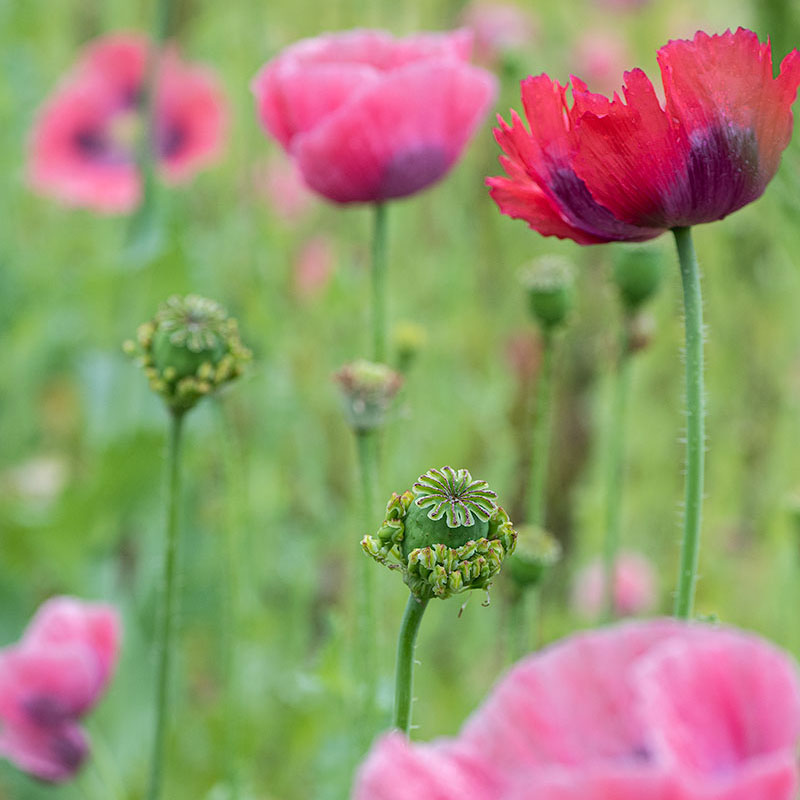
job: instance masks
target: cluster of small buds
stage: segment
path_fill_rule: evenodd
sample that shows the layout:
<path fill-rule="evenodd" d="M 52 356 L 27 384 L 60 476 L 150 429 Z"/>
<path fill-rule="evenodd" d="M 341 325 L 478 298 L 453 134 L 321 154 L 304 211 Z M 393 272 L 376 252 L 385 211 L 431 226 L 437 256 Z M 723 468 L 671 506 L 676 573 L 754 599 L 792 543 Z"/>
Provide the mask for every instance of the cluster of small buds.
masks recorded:
<path fill-rule="evenodd" d="M 535 525 L 521 525 L 518 530 L 517 546 L 513 557 L 509 562 L 509 572 L 512 579 L 519 589 L 533 588 L 539 585 L 547 571 L 551 567 L 561 559 L 562 551 L 560 543 L 550 534 L 545 530 Z"/>
<path fill-rule="evenodd" d="M 421 599 L 436 597 L 443 599 L 470 589 L 487 589 L 500 569 L 505 558 L 513 552 L 516 541 L 516 533 L 505 511 L 494 502 L 495 494 L 484 481 L 475 481 L 468 471 L 445 468 L 431 470 L 421 476 L 410 491 L 393 495 L 387 506 L 386 518 L 376 535 L 363 537 L 362 546 L 367 555 L 392 569 L 401 571 L 410 591 Z"/>
<path fill-rule="evenodd" d="M 342 367 L 333 375 L 341 390 L 344 410 L 347 421 L 354 431 L 363 433 L 382 427 L 393 400 L 404 383 L 401 375 L 384 364 L 376 363 L 364 360 L 358 360 Z"/>
<path fill-rule="evenodd" d="M 250 351 L 241 344 L 236 320 L 228 316 L 224 309 L 216 302 L 196 295 L 172 296 L 159 309 L 154 318 L 139 327 L 136 341 L 126 341 L 123 346 L 125 352 L 137 358 L 154 391 L 162 396 L 173 413 L 182 414 L 189 410 L 200 400 L 241 375 L 245 364 L 251 357 Z"/>
<path fill-rule="evenodd" d="M 528 293 L 530 311 L 537 323 L 544 331 L 549 332 L 565 324 L 573 305 L 574 283 L 574 270 L 571 262 L 559 256 L 550 255 L 539 258 L 521 272 L 520 281 Z"/>

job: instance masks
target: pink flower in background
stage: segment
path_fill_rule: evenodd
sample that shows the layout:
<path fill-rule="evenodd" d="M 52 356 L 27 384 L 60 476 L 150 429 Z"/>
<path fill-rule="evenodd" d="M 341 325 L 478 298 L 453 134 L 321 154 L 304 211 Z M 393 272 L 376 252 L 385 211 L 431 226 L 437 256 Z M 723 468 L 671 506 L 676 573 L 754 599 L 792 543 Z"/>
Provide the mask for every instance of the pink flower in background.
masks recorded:
<path fill-rule="evenodd" d="M 264 66 L 252 83 L 260 117 L 266 131 L 278 140 L 295 162 L 308 187 L 336 203 L 378 202 L 414 194 L 442 178 L 451 168 L 486 113 L 495 93 L 496 81 L 488 72 L 467 64 L 472 36 L 464 30 L 446 34 L 425 34 L 397 39 L 381 31 L 359 30 L 322 36 L 297 42 Z"/>
<path fill-rule="evenodd" d="M 120 643 L 120 623 L 116 612 L 108 606 L 91 604 L 67 597 L 56 597 L 41 605 L 20 642 L 0 650 L 0 754 L 28 773 L 42 780 L 59 783 L 73 777 L 88 755 L 88 740 L 79 722 L 98 701 L 106 689 L 116 665 Z"/>
<path fill-rule="evenodd" d="M 614 599 L 616 615 L 620 617 L 633 616 L 652 611 L 656 604 L 658 595 L 658 577 L 650 561 L 642 555 L 630 552 L 623 552 L 618 555 L 615 572 Z M 604 564 L 600 560 L 596 560 L 578 572 L 574 580 L 572 596 L 572 605 L 576 612 L 586 619 L 597 619 L 602 615 L 605 603 L 606 579 Z"/>
<path fill-rule="evenodd" d="M 358 800 L 534 800 L 792 800 L 799 785 L 795 754 L 800 736 L 800 688 L 795 666 L 789 657 L 760 638 L 739 631 L 659 619 L 645 623 L 629 623 L 573 636 L 516 664 L 464 726 L 457 739 L 414 745 L 395 732 L 378 740 L 357 775 L 353 797 Z"/>
<path fill-rule="evenodd" d="M 595 0 L 596 4 L 608 8 L 622 10 L 633 10 L 641 8 L 649 4 L 651 0 Z"/>
<path fill-rule="evenodd" d="M 334 244 L 329 236 L 319 235 L 311 238 L 303 243 L 294 261 L 293 268 L 293 282 L 295 294 L 303 299 L 308 299 L 320 293 L 328 283 L 335 267 L 336 259 Z"/>
<path fill-rule="evenodd" d="M 40 109 L 29 139 L 28 178 L 33 189 L 70 205 L 87 207 L 106 213 L 122 213 L 134 209 L 141 199 L 141 177 L 135 160 L 145 127 L 140 107 L 151 49 L 147 38 L 133 34 L 117 34 L 104 37 L 90 44 L 79 61 Z M 182 62 L 172 47 L 160 56 L 155 106 L 156 148 L 159 174 L 170 183 L 182 182 L 218 158 L 227 134 L 227 113 L 223 95 L 214 75 L 208 68 Z"/>
<path fill-rule="evenodd" d="M 489 2 L 478 1 L 470 4 L 465 10 L 461 17 L 462 24 L 474 33 L 476 58 L 483 63 L 494 65 L 498 63 L 506 53 L 521 50 L 532 45 L 537 39 L 538 27 L 536 22 L 529 11 L 511 3 Z"/>
<path fill-rule="evenodd" d="M 571 61 L 576 64 L 576 73 L 581 74 L 591 89 L 606 94 L 611 94 L 620 88 L 620 77 L 625 67 L 632 59 L 626 40 L 617 34 L 609 31 L 601 31 L 593 29 L 580 35 L 576 43 Z"/>
<path fill-rule="evenodd" d="M 310 210 L 314 201 L 314 197 L 303 181 L 294 163 L 282 154 L 273 154 L 270 158 L 256 167 L 253 173 L 253 182 L 257 192 L 268 204 L 272 212 L 283 221 L 289 224 L 297 224 Z"/>

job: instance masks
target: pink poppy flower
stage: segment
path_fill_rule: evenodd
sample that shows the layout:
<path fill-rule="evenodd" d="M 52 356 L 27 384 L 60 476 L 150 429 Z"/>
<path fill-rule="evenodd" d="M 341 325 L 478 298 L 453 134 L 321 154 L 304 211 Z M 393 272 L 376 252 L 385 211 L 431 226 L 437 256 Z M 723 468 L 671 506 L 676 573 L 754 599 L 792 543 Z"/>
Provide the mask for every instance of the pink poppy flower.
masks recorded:
<path fill-rule="evenodd" d="M 78 721 L 95 705 L 106 689 L 116 665 L 120 640 L 120 623 L 116 612 L 109 606 L 90 604 L 66 597 L 56 597 L 42 604 L 19 643 L 0 650 L 0 754 L 28 773 L 44 781 L 61 782 L 73 777 L 88 755 L 88 739 Z"/>
<path fill-rule="evenodd" d="M 30 136 L 28 160 L 28 178 L 33 189 L 70 205 L 81 206 L 107 213 L 122 213 L 134 209 L 141 199 L 141 178 L 135 159 L 144 127 L 140 104 L 150 56 L 150 44 L 145 37 L 133 34 L 114 34 L 90 44 L 76 66 L 68 74 L 40 110 Z M 226 137 L 227 113 L 223 96 L 214 75 L 207 68 L 182 62 L 173 48 L 165 50 L 159 61 L 155 111 L 157 160 L 160 176 L 170 183 L 182 182 L 218 158 Z"/>
<path fill-rule="evenodd" d="M 630 552 L 622 552 L 617 559 L 615 572 L 614 595 L 615 613 L 621 617 L 639 615 L 652 610 L 656 605 L 658 594 L 658 577 L 650 561 L 642 555 Z M 597 619 L 602 615 L 605 603 L 606 583 L 605 567 L 602 561 L 596 560 L 578 572 L 575 577 L 572 594 L 572 606 L 579 615 L 587 619 Z"/>
<path fill-rule="evenodd" d="M 325 35 L 295 43 L 264 66 L 252 83 L 260 118 L 267 132 L 277 139 L 295 161 L 308 187 L 336 203 L 377 202 L 410 195 L 441 179 L 455 163 L 478 124 L 482 120 L 495 93 L 496 81 L 490 74 L 467 63 L 472 38 L 466 30 L 445 34 L 424 34 L 398 39 L 379 31 L 361 30 Z"/>
<path fill-rule="evenodd" d="M 481 62 L 490 65 L 497 64 L 505 53 L 521 50 L 532 45 L 537 37 L 537 24 L 529 11 L 511 3 L 489 2 L 472 2 L 465 10 L 461 17 L 463 25 L 474 33 L 476 58 Z"/>
<path fill-rule="evenodd" d="M 457 739 L 414 745 L 395 732 L 379 740 L 357 774 L 354 800 L 411 800 L 420 796 L 437 800 L 619 800 L 792 800 L 798 787 L 798 768 L 794 756 L 800 735 L 800 684 L 792 659 L 763 640 L 740 631 L 659 619 L 645 623 L 627 623 L 603 630 L 579 634 L 519 662 L 499 684 L 479 710 L 468 720 Z"/>
<path fill-rule="evenodd" d="M 284 222 L 288 224 L 296 224 L 309 213 L 315 201 L 314 195 L 307 188 L 294 163 L 281 153 L 277 153 L 255 167 L 252 174 L 253 185 L 257 193 L 268 205 L 273 213 Z"/>

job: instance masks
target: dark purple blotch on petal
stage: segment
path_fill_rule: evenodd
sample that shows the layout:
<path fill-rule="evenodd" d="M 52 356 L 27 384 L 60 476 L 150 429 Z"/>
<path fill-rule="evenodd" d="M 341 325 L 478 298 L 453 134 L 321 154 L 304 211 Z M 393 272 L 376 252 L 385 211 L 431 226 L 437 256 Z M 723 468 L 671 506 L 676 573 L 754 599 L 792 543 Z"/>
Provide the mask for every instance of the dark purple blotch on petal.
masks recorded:
<path fill-rule="evenodd" d="M 448 170 L 451 162 L 446 153 L 439 145 L 424 145 L 399 152 L 387 164 L 381 177 L 377 191 L 378 198 L 383 200 L 410 195 L 427 186 L 442 177 Z"/>
<path fill-rule="evenodd" d="M 44 727 L 54 726 L 62 722 L 69 717 L 69 713 L 62 703 L 58 699 L 48 695 L 37 695 L 28 699 L 23 702 L 23 707 L 32 722 L 37 725 Z"/>

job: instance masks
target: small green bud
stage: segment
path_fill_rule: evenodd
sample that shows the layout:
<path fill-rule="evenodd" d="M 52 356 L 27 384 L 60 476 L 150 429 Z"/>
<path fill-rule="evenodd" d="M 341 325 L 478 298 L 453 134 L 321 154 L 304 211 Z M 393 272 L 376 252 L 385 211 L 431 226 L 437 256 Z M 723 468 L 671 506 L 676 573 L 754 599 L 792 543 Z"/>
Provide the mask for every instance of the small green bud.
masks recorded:
<path fill-rule="evenodd" d="M 160 394 L 173 412 L 182 414 L 192 408 L 199 400 L 240 375 L 244 365 L 252 356 L 240 341 L 236 320 L 228 316 L 222 307 L 214 301 L 193 294 L 185 297 L 173 296 L 159 308 L 154 319 L 138 327 L 136 343 L 129 341 L 122 346 L 128 355 L 137 357 L 153 390 Z"/>
<path fill-rule="evenodd" d="M 339 369 L 333 376 L 341 390 L 344 411 L 348 424 L 357 432 L 365 432 L 381 427 L 384 423 L 393 400 L 403 383 L 403 377 L 386 365 L 362 360 L 358 360 Z"/>
<path fill-rule="evenodd" d="M 550 331 L 565 324 L 573 305 L 574 283 L 574 271 L 570 262 L 563 257 L 551 255 L 537 259 L 521 273 L 521 281 L 528 293 L 530 312 L 543 330 Z"/>
<path fill-rule="evenodd" d="M 627 245 L 616 250 L 613 268 L 613 279 L 619 292 L 622 303 L 628 311 L 635 311 L 653 295 L 659 286 L 663 272 L 663 260 L 661 250 L 652 247 Z"/>
<path fill-rule="evenodd" d="M 522 525 L 518 531 L 517 545 L 514 556 L 509 561 L 510 574 L 515 584 L 522 589 L 537 586 L 541 581 L 548 568 L 560 560 L 562 553 L 561 544 L 546 531 L 537 526 L 529 525 Z"/>
<path fill-rule="evenodd" d="M 364 551 L 378 562 L 402 571 L 406 584 L 418 598 L 439 597 L 443 599 L 469 589 L 487 589 L 500 568 L 504 559 L 513 552 L 516 541 L 516 533 L 504 510 L 495 503 L 496 496 L 485 481 L 474 480 L 468 470 L 445 467 L 422 474 L 411 490 L 399 495 L 394 493 L 388 504 L 385 521 L 375 536 L 366 536 L 362 542 Z"/>
<path fill-rule="evenodd" d="M 406 321 L 397 324 L 393 333 L 393 343 L 395 355 L 395 361 L 398 371 L 404 374 L 408 372 L 419 353 L 427 345 L 427 333 L 424 327 L 414 322 Z"/>

